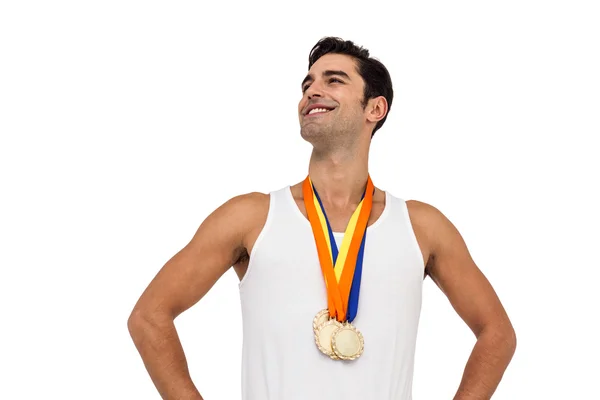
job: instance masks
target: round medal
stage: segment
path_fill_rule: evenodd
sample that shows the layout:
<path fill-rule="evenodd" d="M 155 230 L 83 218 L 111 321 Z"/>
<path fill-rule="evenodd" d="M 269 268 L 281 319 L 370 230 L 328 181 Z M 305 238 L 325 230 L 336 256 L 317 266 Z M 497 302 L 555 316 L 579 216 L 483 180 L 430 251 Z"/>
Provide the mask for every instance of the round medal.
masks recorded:
<path fill-rule="evenodd" d="M 334 332 L 331 339 L 331 343 L 333 351 L 338 358 L 344 360 L 354 360 L 361 356 L 364 350 L 364 340 L 361 332 L 356 329 L 351 323 L 344 323 Z"/>
<path fill-rule="evenodd" d="M 339 359 L 332 347 L 332 338 L 336 331 L 342 327 L 341 323 L 334 319 L 332 319 L 323 323 L 319 326 L 315 332 L 315 342 L 320 351 L 324 354 L 335 360 Z"/>
<path fill-rule="evenodd" d="M 325 322 L 327 322 L 330 318 L 328 309 L 323 309 L 325 310 L 322 310 L 314 317 L 313 322 L 313 330 L 316 334 L 318 327 Z"/>

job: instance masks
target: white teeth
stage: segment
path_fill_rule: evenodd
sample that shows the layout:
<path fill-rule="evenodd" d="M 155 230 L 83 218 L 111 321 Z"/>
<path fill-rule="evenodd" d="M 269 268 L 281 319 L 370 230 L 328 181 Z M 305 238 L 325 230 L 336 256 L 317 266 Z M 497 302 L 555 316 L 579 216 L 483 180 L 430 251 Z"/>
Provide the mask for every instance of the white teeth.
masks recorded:
<path fill-rule="evenodd" d="M 311 114 L 319 112 L 325 112 L 329 111 L 329 110 L 322 108 L 317 108 L 310 110 L 308 114 L 310 115 Z"/>

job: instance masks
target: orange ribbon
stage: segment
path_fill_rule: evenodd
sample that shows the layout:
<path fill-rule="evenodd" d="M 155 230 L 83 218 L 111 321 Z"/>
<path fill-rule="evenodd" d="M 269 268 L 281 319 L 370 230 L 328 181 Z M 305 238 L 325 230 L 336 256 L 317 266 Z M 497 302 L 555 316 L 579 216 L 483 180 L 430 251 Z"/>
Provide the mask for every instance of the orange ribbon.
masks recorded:
<path fill-rule="evenodd" d="M 335 318 L 341 322 L 346 321 L 349 300 L 358 254 L 367 225 L 372 206 L 374 186 L 369 175 L 366 190 L 361 209 L 341 275 L 339 283 L 336 278 L 333 263 L 318 213 L 315 206 L 313 188 L 309 176 L 303 183 L 303 193 L 305 205 L 316 243 L 319 260 L 327 288 L 328 298 L 328 306 L 330 317 Z"/>

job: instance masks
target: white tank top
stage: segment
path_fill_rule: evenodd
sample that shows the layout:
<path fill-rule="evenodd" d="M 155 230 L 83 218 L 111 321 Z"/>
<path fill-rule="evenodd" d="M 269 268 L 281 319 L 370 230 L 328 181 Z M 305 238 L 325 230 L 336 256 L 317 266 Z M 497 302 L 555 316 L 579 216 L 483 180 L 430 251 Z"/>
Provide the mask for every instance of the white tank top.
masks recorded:
<path fill-rule="evenodd" d="M 288 186 L 270 193 L 270 206 L 265 224 L 254 245 L 246 273 L 239 285 L 243 319 L 242 400 L 411 400 L 415 346 L 420 313 L 424 270 L 423 259 L 411 225 L 405 201 L 386 192 L 386 205 L 379 219 L 367 229 L 358 311 L 353 323 L 364 335 L 364 353 L 355 361 L 333 360 L 319 351 L 315 344 L 312 323 L 316 314 L 327 307 L 327 294 L 310 223 L 297 206 Z M 344 233 L 334 233 L 339 249 Z"/>

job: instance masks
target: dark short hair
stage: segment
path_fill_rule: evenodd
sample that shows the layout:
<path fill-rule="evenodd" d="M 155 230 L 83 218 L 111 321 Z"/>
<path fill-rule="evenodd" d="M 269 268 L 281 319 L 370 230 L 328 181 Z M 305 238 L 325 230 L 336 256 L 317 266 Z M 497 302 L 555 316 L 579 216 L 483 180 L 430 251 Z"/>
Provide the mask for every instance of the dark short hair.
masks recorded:
<path fill-rule="evenodd" d="M 363 108 L 365 107 L 369 99 L 382 96 L 387 100 L 388 106 L 388 111 L 382 120 L 377 123 L 372 133 L 372 137 L 378 129 L 382 127 L 391 108 L 393 97 L 393 89 L 390 75 L 386 67 L 377 59 L 370 57 L 368 50 L 355 44 L 351 41 L 344 41 L 343 39 L 335 37 L 324 37 L 317 42 L 310 52 L 308 70 L 320 58 L 326 54 L 330 53 L 347 55 L 352 57 L 356 60 L 358 72 L 364 81 L 364 97 L 362 101 Z"/>

